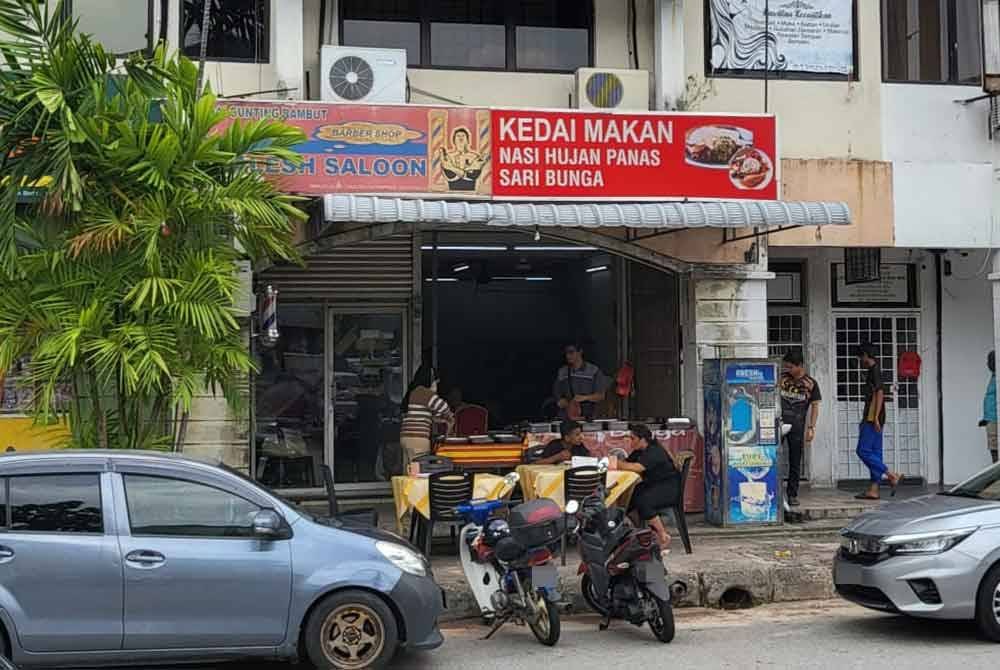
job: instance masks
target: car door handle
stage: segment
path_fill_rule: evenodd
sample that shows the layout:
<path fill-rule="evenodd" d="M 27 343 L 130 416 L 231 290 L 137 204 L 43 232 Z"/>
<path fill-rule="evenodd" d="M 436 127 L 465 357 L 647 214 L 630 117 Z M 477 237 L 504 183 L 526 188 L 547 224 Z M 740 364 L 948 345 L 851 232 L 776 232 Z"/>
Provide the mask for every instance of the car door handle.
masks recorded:
<path fill-rule="evenodd" d="M 14 558 L 15 552 L 11 548 L 4 546 L 0 546 L 0 563 L 8 562 Z"/>
<path fill-rule="evenodd" d="M 153 566 L 161 564 L 165 562 L 165 557 L 158 552 L 146 550 L 135 550 L 126 555 L 126 561 L 139 564 L 145 567 Z"/>

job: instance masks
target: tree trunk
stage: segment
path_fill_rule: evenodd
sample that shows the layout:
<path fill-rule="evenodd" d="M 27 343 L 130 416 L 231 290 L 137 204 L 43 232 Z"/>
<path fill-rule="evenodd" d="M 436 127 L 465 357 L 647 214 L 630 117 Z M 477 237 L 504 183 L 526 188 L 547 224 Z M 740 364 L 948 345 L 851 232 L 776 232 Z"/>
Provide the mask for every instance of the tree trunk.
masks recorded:
<path fill-rule="evenodd" d="M 96 435 L 99 449 L 108 449 L 109 444 L 108 441 L 107 418 L 104 412 L 101 397 L 101 388 L 96 376 L 92 371 L 90 374 L 90 384 L 96 422 Z"/>
<path fill-rule="evenodd" d="M 173 451 L 180 454 L 183 450 L 184 444 L 186 440 L 186 435 L 189 419 L 189 412 L 186 411 L 182 414 Z"/>
<path fill-rule="evenodd" d="M 205 63 L 207 56 L 207 48 L 208 44 L 212 5 L 215 0 L 203 0 L 203 12 L 201 25 L 198 76 L 198 90 L 201 91 L 203 87 L 204 77 Z"/>

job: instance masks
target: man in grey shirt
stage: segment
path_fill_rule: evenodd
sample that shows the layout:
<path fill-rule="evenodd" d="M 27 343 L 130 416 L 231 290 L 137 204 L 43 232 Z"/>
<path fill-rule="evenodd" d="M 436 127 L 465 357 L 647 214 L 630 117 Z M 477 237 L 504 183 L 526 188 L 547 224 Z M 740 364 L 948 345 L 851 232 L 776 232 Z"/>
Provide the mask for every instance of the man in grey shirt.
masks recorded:
<path fill-rule="evenodd" d="M 606 375 L 595 365 L 584 360 L 582 345 L 574 344 L 566 345 L 564 352 L 567 364 L 559 369 L 553 388 L 553 396 L 557 399 L 561 418 L 566 419 L 593 419 L 597 404 L 603 401 L 610 382 Z"/>

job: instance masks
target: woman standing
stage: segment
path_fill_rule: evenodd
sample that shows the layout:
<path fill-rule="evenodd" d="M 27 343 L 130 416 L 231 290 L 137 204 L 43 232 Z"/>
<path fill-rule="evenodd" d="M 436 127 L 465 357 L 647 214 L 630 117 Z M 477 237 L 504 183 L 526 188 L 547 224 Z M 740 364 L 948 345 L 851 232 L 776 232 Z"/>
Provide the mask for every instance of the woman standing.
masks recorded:
<path fill-rule="evenodd" d="M 402 406 L 404 413 L 401 426 L 401 443 L 406 459 L 406 465 L 415 458 L 431 451 L 431 438 L 433 426 L 436 419 L 444 420 L 450 426 L 454 420 L 454 415 L 446 402 L 436 394 L 438 382 L 433 368 L 421 364 L 403 399 Z"/>
<path fill-rule="evenodd" d="M 680 475 L 670 454 L 655 440 L 650 429 L 644 425 L 632 425 L 631 429 L 634 449 L 625 462 L 618 461 L 617 469 L 637 473 L 643 479 L 637 486 L 632 496 L 629 507 L 629 513 L 635 513 L 639 521 L 647 525 L 656 532 L 662 549 L 666 549 L 671 541 L 658 512 L 673 504 L 679 497 L 681 484 Z"/>

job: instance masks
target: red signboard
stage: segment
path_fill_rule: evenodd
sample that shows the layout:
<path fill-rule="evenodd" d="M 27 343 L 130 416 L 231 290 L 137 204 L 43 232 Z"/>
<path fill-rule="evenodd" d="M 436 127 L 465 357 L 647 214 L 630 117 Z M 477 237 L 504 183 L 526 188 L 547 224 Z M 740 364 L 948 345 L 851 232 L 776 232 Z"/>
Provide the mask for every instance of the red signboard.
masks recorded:
<path fill-rule="evenodd" d="M 728 199 L 775 200 L 780 196 L 775 118 L 767 115 L 712 115 L 669 113 L 629 114 L 408 106 L 373 106 L 304 102 L 228 101 L 222 104 L 236 119 L 280 118 L 304 130 L 308 140 L 297 148 L 304 158 L 300 166 L 277 164 L 262 167 L 288 190 L 299 194 L 360 193 L 455 198 L 606 200 Z"/>
<path fill-rule="evenodd" d="M 670 199 L 778 199 L 775 119 L 769 116 L 739 116 L 672 114 L 622 114 L 492 110 L 494 158 L 494 198 L 599 200 Z"/>

